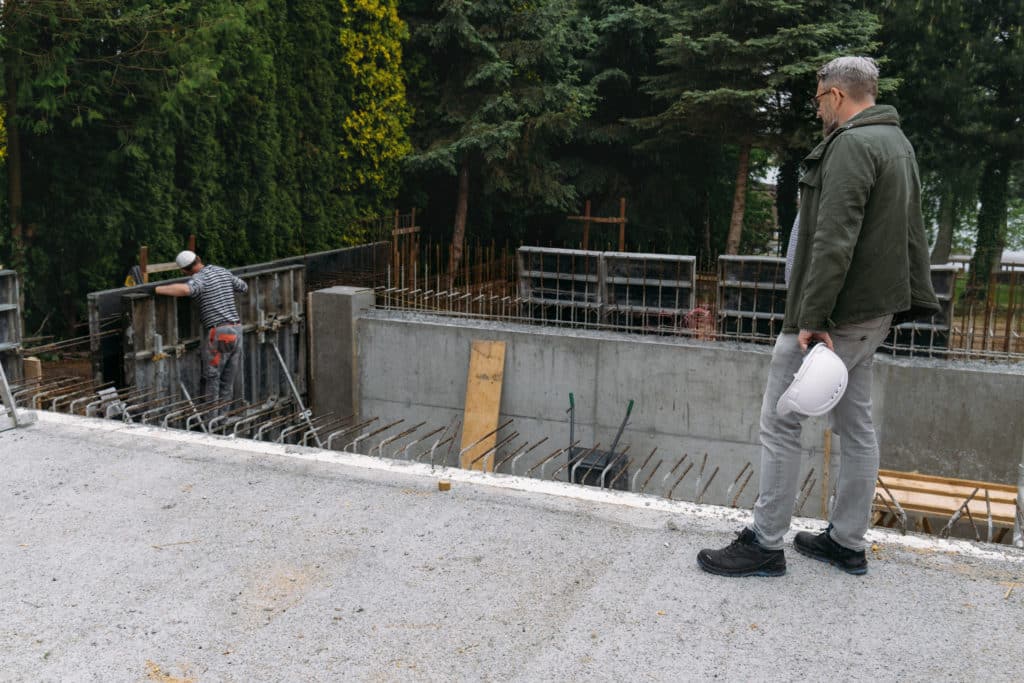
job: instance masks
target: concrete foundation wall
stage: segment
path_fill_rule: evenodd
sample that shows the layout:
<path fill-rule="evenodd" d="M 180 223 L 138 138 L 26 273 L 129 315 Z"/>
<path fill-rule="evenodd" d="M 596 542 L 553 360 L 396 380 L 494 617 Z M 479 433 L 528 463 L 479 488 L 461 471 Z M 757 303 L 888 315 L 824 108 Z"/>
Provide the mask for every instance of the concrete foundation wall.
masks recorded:
<path fill-rule="evenodd" d="M 521 434 L 512 444 L 550 438 L 518 466 L 519 471 L 568 442 L 568 393 L 576 395 L 576 437 L 585 445 L 609 446 L 632 398 L 636 405 L 619 446 L 630 445 L 630 479 L 653 448 L 659 449 L 640 478 L 641 482 L 661 459 L 661 468 L 648 485 L 647 492 L 665 495 L 690 461 L 697 464 L 673 493 L 675 499 L 695 499 L 696 483 L 704 452 L 710 454 L 702 482 L 720 468 L 704 499 L 709 502 L 729 503 L 735 492 L 728 489 L 746 462 L 753 463 L 756 472 L 739 505 L 753 504 L 759 463 L 758 418 L 770 357 L 770 347 L 482 322 L 365 310 L 356 320 L 358 401 L 361 415 L 441 426 L 462 417 L 471 340 L 503 340 L 507 346 L 500 414 Z M 1024 433 L 1024 369 L 898 359 L 877 355 L 874 402 L 884 468 L 1010 483 L 1015 482 Z M 813 515 L 821 509 L 825 418 L 812 418 L 804 423 L 803 445 L 807 455 L 802 473 L 818 483 L 802 512 Z M 841 441 L 834 437 L 829 470 L 834 478 L 841 451 Z M 333 388 L 340 384 L 320 371 L 313 381 Z M 565 460 L 561 456 L 538 472 L 547 477 Z M 667 472 L 686 453 L 689 460 L 671 474 Z"/>

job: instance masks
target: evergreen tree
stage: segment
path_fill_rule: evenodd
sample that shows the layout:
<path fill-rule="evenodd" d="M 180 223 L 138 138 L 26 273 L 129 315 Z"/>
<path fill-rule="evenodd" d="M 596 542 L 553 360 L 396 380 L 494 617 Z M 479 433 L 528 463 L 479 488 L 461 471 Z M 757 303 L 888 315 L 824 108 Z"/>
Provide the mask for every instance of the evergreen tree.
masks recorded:
<path fill-rule="evenodd" d="M 588 21 L 580 18 L 568 0 L 542 0 L 530 3 L 506 0 L 444 0 L 435 3 L 404 3 L 404 12 L 412 30 L 412 48 L 418 52 L 411 98 L 417 113 L 412 135 L 416 150 L 406 167 L 410 174 L 439 171 L 457 179 L 450 273 L 454 273 L 461 259 L 469 207 L 471 181 L 477 186 L 476 196 L 511 198 L 564 211 L 571 206 L 576 196 L 563 168 L 552 158 L 555 145 L 570 138 L 592 107 L 592 88 L 581 84 L 579 56 L 590 48 L 593 33 Z"/>
<path fill-rule="evenodd" d="M 85 314 L 85 292 L 117 285 L 143 243 L 150 246 L 153 257 L 170 258 L 194 232 L 205 259 L 230 266 L 344 244 L 355 218 L 385 205 L 397 183 L 404 106 L 401 89 L 378 89 L 382 74 L 399 73 L 401 26 L 394 22 L 394 5 L 386 2 L 325 3 L 320 0 L 215 0 L 151 4 L 141 0 L 40 0 L 4 3 L 0 11 L 0 67 L 4 69 L 9 153 L 4 171 L 9 182 L 6 250 L 24 277 L 30 326 L 36 327 L 47 311 L 59 310 L 66 330 Z M 376 26 L 393 38 L 385 51 L 354 71 L 360 60 L 343 40 L 367 32 L 363 45 L 376 45 Z M 374 113 L 362 129 L 349 123 L 362 112 Z"/>
<path fill-rule="evenodd" d="M 346 143 L 339 152 L 346 163 L 341 190 L 362 193 L 367 199 L 367 207 L 382 208 L 381 199 L 392 199 L 398 191 L 398 176 L 400 164 L 412 149 L 406 130 L 413 119 L 405 94 L 404 73 L 402 69 L 402 42 L 408 39 L 408 28 L 399 17 L 395 0 L 342 0 L 343 20 L 340 39 L 344 52 L 344 69 L 351 88 L 350 109 L 342 124 Z"/>
<path fill-rule="evenodd" d="M 838 52 L 865 54 L 873 49 L 872 37 L 879 26 L 873 14 L 857 9 L 853 2 L 766 0 L 699 2 L 692 0 L 669 0 L 665 5 L 665 22 L 675 32 L 663 42 L 659 55 L 663 73 L 648 79 L 648 91 L 666 105 L 662 112 L 637 123 L 660 136 L 681 137 L 696 136 L 735 146 L 738 152 L 731 216 L 725 253 L 738 254 L 745 209 L 751 152 L 753 146 L 782 151 L 793 146 L 794 131 L 790 119 L 808 120 L 810 111 L 805 103 L 817 69 Z"/>

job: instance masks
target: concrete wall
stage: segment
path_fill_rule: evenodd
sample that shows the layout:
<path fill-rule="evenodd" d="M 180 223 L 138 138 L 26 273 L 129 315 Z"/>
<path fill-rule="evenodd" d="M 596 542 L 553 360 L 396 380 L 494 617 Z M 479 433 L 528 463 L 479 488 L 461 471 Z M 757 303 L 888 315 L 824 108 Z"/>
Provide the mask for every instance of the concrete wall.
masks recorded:
<path fill-rule="evenodd" d="M 918 471 L 925 473 L 1012 484 L 1016 484 L 1024 439 L 1024 366 L 999 366 L 994 364 L 940 363 L 933 361 L 916 361 L 883 357 L 876 361 L 876 418 L 881 439 L 883 467 Z"/>
<path fill-rule="evenodd" d="M 362 415 L 442 426 L 462 416 L 471 340 L 499 340 L 507 343 L 501 417 L 512 418 L 520 437 L 512 443 L 550 438 L 517 467 L 518 474 L 555 448 L 568 444 L 568 393 L 576 395 L 577 437 L 586 445 L 610 445 L 630 399 L 636 400 L 632 416 L 619 447 L 630 445 L 631 478 L 653 447 L 659 449 L 642 474 L 641 482 L 660 459 L 664 462 L 646 490 L 665 495 L 687 463 L 669 477 L 667 472 L 685 453 L 696 465 L 672 497 L 695 499 L 697 474 L 705 451 L 709 456 L 704 482 L 716 466 L 720 469 L 704 500 L 727 504 L 736 492 L 728 490 L 745 463 L 759 464 L 758 416 L 770 355 L 769 347 L 473 321 L 365 310 L 356 321 L 358 400 Z M 902 359 L 876 356 L 875 410 L 882 448 L 882 467 L 1008 483 L 1015 482 L 1024 433 L 1024 368 L 981 366 Z M 802 478 L 809 474 L 818 483 L 802 512 L 813 515 L 821 507 L 825 418 L 807 419 L 802 440 L 806 455 Z M 756 493 L 757 473 L 739 503 L 750 506 Z M 842 444 L 833 438 L 831 476 L 835 476 Z M 320 370 L 313 384 L 340 385 Z M 547 477 L 564 458 L 559 458 L 538 472 Z"/>

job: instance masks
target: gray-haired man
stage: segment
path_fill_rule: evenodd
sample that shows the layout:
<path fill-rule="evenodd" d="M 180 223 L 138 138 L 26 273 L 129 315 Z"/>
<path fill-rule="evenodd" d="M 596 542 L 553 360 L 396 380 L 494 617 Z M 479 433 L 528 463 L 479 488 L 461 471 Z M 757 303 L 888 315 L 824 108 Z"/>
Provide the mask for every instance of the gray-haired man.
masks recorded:
<path fill-rule="evenodd" d="M 798 533 L 793 546 L 802 554 L 831 563 L 852 574 L 866 574 L 865 539 L 879 463 L 879 451 L 871 415 L 872 358 L 897 313 L 912 317 L 940 310 L 931 285 L 928 252 L 920 206 L 920 184 L 914 151 L 900 129 L 898 113 L 892 106 L 876 105 L 878 70 L 873 60 L 863 57 L 842 57 L 829 62 L 818 73 L 818 87 L 813 101 L 823 125 L 824 140 L 805 158 L 805 171 L 801 181 L 801 214 L 786 307 L 783 329 L 774 347 L 760 418 L 762 452 L 759 493 L 751 524 L 726 548 L 698 552 L 698 563 L 705 571 L 728 576 L 775 576 L 785 574 L 784 537 L 790 526 L 801 463 L 799 414 L 779 415 L 775 404 L 789 385 L 811 342 L 823 342 L 841 358 L 850 373 L 846 392 L 831 414 L 832 428 L 841 437 L 841 463 L 829 527 L 819 534 Z"/>

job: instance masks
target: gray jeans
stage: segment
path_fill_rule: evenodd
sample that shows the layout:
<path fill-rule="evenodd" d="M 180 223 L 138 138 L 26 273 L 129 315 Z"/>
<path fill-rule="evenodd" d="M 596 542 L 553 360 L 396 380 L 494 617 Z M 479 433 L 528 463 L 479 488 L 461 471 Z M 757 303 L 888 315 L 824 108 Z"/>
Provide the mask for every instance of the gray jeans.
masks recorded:
<path fill-rule="evenodd" d="M 243 364 L 243 329 L 241 325 L 223 325 L 209 329 L 202 345 L 203 377 L 205 381 L 205 398 L 210 401 L 228 401 L 234 398 L 235 383 Z"/>
<path fill-rule="evenodd" d="M 872 364 L 874 352 L 886 336 L 893 316 L 887 315 L 866 322 L 840 326 L 830 331 L 836 353 L 848 368 L 849 380 L 845 394 L 830 416 L 833 431 L 840 436 L 841 461 L 836 481 L 836 495 L 830 518 L 832 539 L 844 547 L 856 550 L 864 549 L 879 464 L 879 451 L 871 413 Z M 774 349 L 760 417 L 760 437 L 762 448 L 759 498 L 755 504 L 753 529 L 762 545 L 770 550 L 783 548 L 783 538 L 789 528 L 796 498 L 802 457 L 800 443 L 802 417 L 792 413 L 781 417 L 776 411 L 776 403 L 791 381 L 803 358 L 796 334 L 784 333 L 778 337 Z"/>

